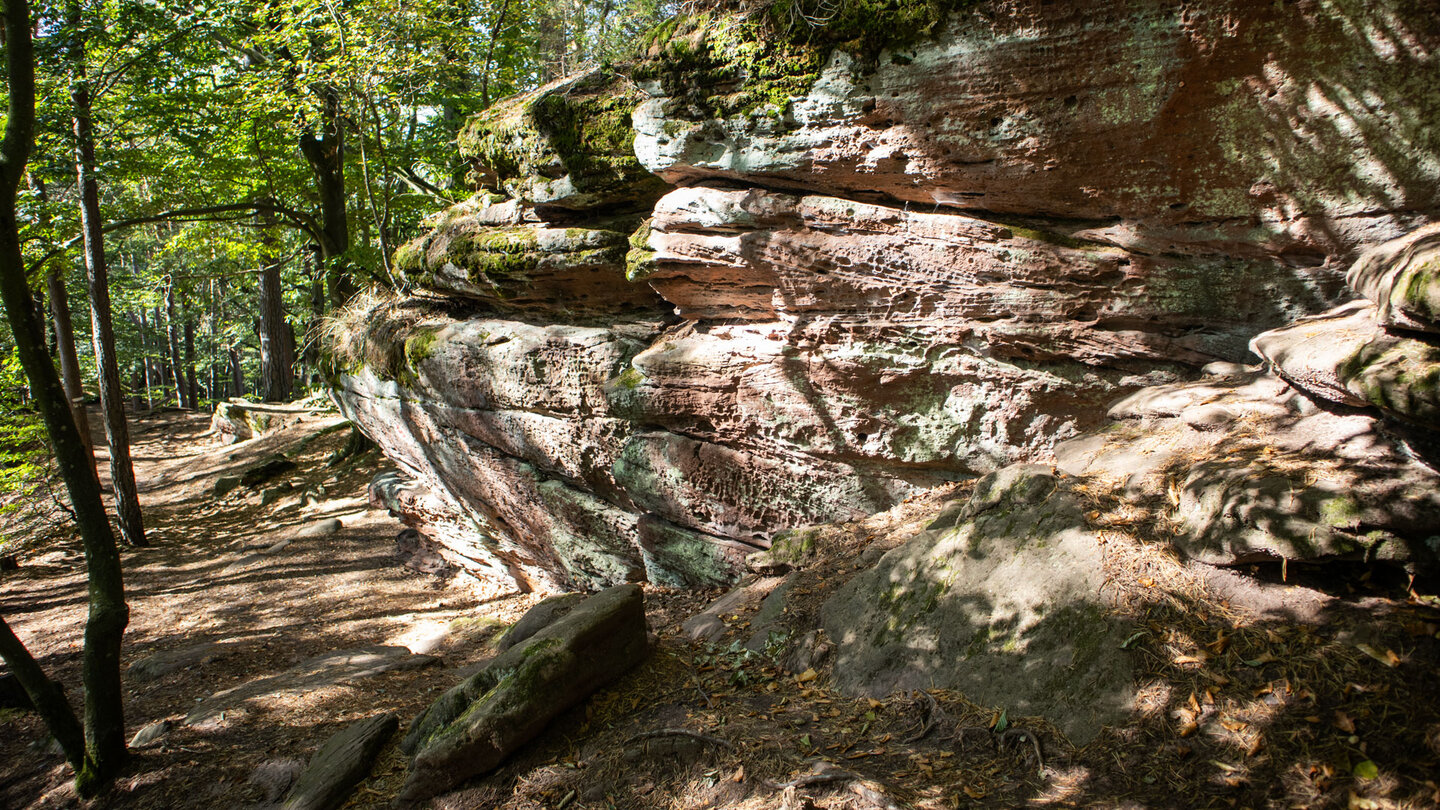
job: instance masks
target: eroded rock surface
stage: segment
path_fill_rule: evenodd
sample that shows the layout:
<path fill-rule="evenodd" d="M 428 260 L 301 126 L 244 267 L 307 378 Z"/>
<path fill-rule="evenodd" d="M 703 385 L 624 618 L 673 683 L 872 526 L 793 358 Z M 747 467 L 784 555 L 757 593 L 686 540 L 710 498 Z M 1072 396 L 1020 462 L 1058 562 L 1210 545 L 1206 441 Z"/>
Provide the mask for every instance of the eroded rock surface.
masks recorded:
<path fill-rule="evenodd" d="M 1178 527 L 1172 541 L 1182 554 L 1200 562 L 1223 565 L 1271 560 L 1384 559 L 1434 566 L 1440 559 L 1440 473 L 1435 472 L 1434 444 L 1369 412 L 1324 410 L 1285 380 L 1263 371 L 1142 390 L 1116 404 L 1111 413 L 1121 422 L 1109 429 L 1058 446 L 1058 466 L 1067 473 L 1100 478 L 1170 515 Z"/>
<path fill-rule="evenodd" d="M 1019 464 L 982 478 L 952 527 L 923 531 L 846 584 L 823 606 L 822 620 L 826 635 L 837 644 L 834 681 L 845 692 L 878 697 L 909 689 L 954 688 L 981 705 L 1002 706 L 1015 715 L 1042 715 L 1065 731 L 1072 743 L 1084 746 L 1104 724 L 1124 719 L 1133 701 L 1131 663 L 1122 648 L 1127 624 L 1111 616 L 1101 592 L 1105 577 L 1099 540 L 1086 524 L 1081 503 L 1046 467 Z"/>
<path fill-rule="evenodd" d="M 1440 147 L 1430 69 L 1440 48 L 1440 20 L 1419 0 L 1333 5 L 1126 1 L 1102 9 L 1073 0 L 1038 5 L 992 0 L 965 9 L 902 50 L 834 51 L 767 33 L 752 21 L 722 14 L 678 20 L 654 33 L 637 65 L 583 73 L 499 103 L 473 120 L 460 142 L 485 193 L 434 218 L 432 232 L 396 253 L 398 271 L 426 294 L 355 313 L 352 333 L 336 351 L 336 393 L 345 410 L 404 471 L 377 485 L 374 494 L 495 592 L 598 587 L 642 578 L 669 585 L 721 585 L 780 529 L 881 511 L 924 488 L 1029 461 L 1052 461 L 1054 446 L 1103 426 L 1109 403 L 1144 386 L 1178 383 L 1211 362 L 1245 363 L 1249 338 L 1345 301 L 1344 270 L 1362 249 L 1398 237 L 1440 213 Z M 1379 322 L 1409 329 L 1428 311 L 1433 275 L 1427 235 L 1378 256 L 1356 286 L 1387 308 Z M 1403 348 L 1373 357 L 1347 395 L 1424 425 L 1435 405 L 1415 383 Z M 1185 429 L 1224 435 L 1238 418 L 1222 404 L 1188 411 Z"/>

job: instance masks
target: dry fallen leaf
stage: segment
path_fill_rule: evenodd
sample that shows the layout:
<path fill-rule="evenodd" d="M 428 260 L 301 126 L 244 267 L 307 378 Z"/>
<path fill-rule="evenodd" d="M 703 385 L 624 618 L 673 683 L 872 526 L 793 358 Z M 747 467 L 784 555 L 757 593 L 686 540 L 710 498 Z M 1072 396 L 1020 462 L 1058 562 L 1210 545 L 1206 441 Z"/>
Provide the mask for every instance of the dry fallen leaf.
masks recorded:
<path fill-rule="evenodd" d="M 1335 718 L 1334 725 L 1344 732 L 1353 734 L 1355 730 L 1354 724 L 1350 717 L 1343 711 L 1337 710 L 1335 713 Z"/>

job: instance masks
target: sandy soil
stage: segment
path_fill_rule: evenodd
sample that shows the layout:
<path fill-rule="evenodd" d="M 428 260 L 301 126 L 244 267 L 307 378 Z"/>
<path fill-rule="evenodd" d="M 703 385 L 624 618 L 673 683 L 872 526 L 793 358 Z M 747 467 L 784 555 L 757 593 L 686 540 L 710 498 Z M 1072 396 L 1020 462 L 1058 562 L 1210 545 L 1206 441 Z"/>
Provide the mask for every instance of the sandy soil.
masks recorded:
<path fill-rule="evenodd" d="M 135 751 L 128 772 L 96 806 L 150 808 L 241 805 L 262 798 L 262 789 L 245 783 L 259 763 L 272 759 L 307 759 L 319 742 L 346 722 L 379 710 L 394 710 L 407 719 L 458 676 L 440 674 L 467 666 L 487 651 L 479 641 L 527 603 L 491 604 L 478 621 L 477 604 L 464 588 L 401 567 L 392 555 L 399 523 L 365 503 L 365 486 L 386 463 L 373 453 L 331 469 L 325 461 L 346 438 L 343 430 L 315 438 L 294 458 L 298 468 L 255 489 L 239 488 L 220 499 L 212 496 L 214 480 L 301 445 L 302 440 L 342 421 L 331 412 L 298 413 L 275 433 L 227 447 L 211 434 L 207 416 L 175 412 L 139 419 L 134 426 L 134 460 L 152 548 L 123 550 L 130 615 L 122 664 L 207 642 L 222 642 L 220 656 L 149 681 L 126 680 L 127 734 L 163 718 L 179 721 L 191 706 L 214 692 L 281 672 L 317 654 L 372 645 L 406 645 L 444 656 L 441 667 L 385 674 L 364 681 L 252 701 L 201 728 L 178 726 L 154 748 Z M 21 560 L 21 570 L 5 574 L 0 610 L 43 665 L 77 698 L 85 597 L 84 565 L 77 538 Z M 0 713 L 0 808 L 73 806 L 66 765 L 47 746 L 43 727 L 31 714 Z M 339 518 L 344 528 L 328 538 L 297 539 L 274 555 L 260 552 L 327 518 Z M 292 489 L 262 507 L 265 489 Z M 103 441 L 99 456 L 103 479 L 109 479 Z"/>

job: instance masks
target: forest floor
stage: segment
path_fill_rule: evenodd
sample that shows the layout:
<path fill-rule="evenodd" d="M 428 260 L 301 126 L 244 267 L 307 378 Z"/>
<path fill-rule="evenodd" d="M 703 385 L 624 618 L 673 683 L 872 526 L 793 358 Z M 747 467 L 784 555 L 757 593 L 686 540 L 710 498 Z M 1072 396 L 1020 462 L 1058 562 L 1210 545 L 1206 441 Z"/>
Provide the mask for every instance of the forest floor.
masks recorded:
<path fill-rule="evenodd" d="M 1276 571 L 1209 580 L 1147 543 L 1114 541 L 1112 574 L 1137 627 L 1126 647 L 1135 658 L 1140 698 L 1134 720 L 1077 749 L 1041 719 L 1012 717 L 940 689 L 866 701 L 830 690 L 825 671 L 787 672 L 775 657 L 742 649 L 752 616 L 726 615 L 727 635 L 715 644 L 690 641 L 681 624 L 721 593 L 646 588 L 647 612 L 658 646 L 642 666 L 557 720 L 499 770 L 433 802 L 434 808 L 744 808 L 752 810 L 1054 806 L 1135 807 L 1440 807 L 1440 647 L 1436 603 L 1400 576 L 1349 577 Z M 126 678 L 127 732 L 165 719 L 175 724 L 156 744 L 136 750 L 112 792 L 86 803 L 74 796 L 67 768 L 33 714 L 0 709 L 0 808 L 235 808 L 264 806 L 325 738 L 353 720 L 386 710 L 408 719 L 494 654 L 490 641 L 536 601 L 532 595 L 480 603 L 461 583 L 408 570 L 394 556 L 399 523 L 364 500 L 367 483 L 388 464 L 372 453 L 332 466 L 328 460 L 345 441 L 339 417 L 322 409 L 296 414 L 277 432 L 227 447 L 210 431 L 208 417 L 178 411 L 142 417 L 134 423 L 134 452 L 152 548 L 123 551 L 131 616 L 122 666 L 178 660 L 173 671 Z M 0 610 L 44 666 L 78 699 L 86 582 L 77 539 L 62 537 L 21 555 L 19 570 L 4 573 Z M 938 491 L 862 521 L 825 527 L 793 584 L 788 610 L 801 621 L 858 568 L 856 545 L 895 546 L 923 526 L 954 491 Z M 430 654 L 439 662 L 347 680 L 316 678 L 314 665 L 291 683 L 282 679 L 324 654 L 384 647 Z M 387 808 L 405 778 L 406 760 L 392 742 L 345 808 Z M 263 484 L 215 497 L 214 482 L 279 454 L 296 464 Z M 217 692 L 268 678 L 272 687 L 186 726 L 185 718 Z M 1099 491 L 1092 516 L 1118 539 L 1139 518 Z M 334 534 L 304 536 L 330 518 L 341 522 Z"/>

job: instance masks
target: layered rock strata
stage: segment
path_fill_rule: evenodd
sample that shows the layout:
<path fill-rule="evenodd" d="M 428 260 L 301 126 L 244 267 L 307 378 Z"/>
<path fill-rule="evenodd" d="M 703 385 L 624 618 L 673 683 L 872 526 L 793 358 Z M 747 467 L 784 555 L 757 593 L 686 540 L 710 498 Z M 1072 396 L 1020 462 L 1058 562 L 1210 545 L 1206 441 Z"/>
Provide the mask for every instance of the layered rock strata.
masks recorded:
<path fill-rule="evenodd" d="M 823 50 L 765 30 L 754 20 L 722 16 L 683 19 L 658 30 L 626 76 L 597 69 L 503 102 L 472 120 L 460 143 L 489 192 L 436 218 L 433 232 L 401 249 L 394 264 L 422 297 L 354 313 L 355 337 L 337 352 L 337 398 L 411 479 L 377 484 L 376 495 L 472 570 L 519 589 L 592 587 L 641 578 L 670 585 L 719 583 L 778 529 L 882 510 L 919 489 L 1028 460 L 1051 460 L 1054 445 L 1103 424 L 1107 403 L 1142 386 L 1179 381 L 1212 360 L 1242 361 L 1255 333 L 1328 308 L 1347 296 L 1343 272 L 1362 246 L 1396 237 L 1440 210 L 1440 142 L 1435 91 L 1419 77 L 1434 69 L 1440 25 L 1417 1 L 1351 5 L 1127 2 L 1101 10 L 1070 0 L 1041 6 L 995 0 L 957 11 L 927 37 L 902 47 Z M 1402 294 L 1396 319 L 1425 311 Z"/>

